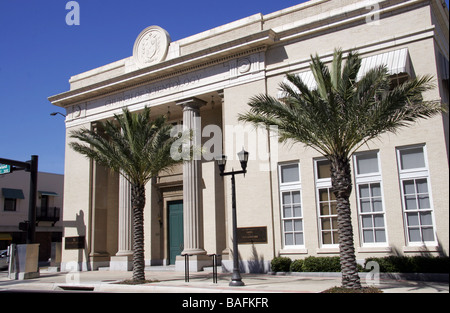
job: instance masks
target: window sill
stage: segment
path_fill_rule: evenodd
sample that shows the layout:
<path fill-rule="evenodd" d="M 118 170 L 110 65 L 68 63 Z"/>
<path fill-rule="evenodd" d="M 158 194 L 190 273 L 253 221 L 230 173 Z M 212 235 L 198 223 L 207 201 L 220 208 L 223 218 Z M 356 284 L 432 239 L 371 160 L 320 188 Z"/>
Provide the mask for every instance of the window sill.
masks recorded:
<path fill-rule="evenodd" d="M 332 247 L 328 248 L 318 248 L 316 251 L 317 254 L 337 254 L 341 251 L 339 251 L 339 247 Z"/>
<path fill-rule="evenodd" d="M 285 248 L 280 250 L 279 249 L 279 253 L 282 255 L 293 254 L 306 254 L 308 253 L 308 249 L 304 248 Z"/>
<path fill-rule="evenodd" d="M 423 252 L 421 253 L 428 252 L 437 252 L 441 251 L 440 247 L 435 244 L 431 244 L 427 245 L 409 246 L 404 246 L 403 248 L 403 252 L 407 253 L 410 252 Z"/>
<path fill-rule="evenodd" d="M 360 247 L 356 248 L 356 252 L 359 253 L 388 253 L 392 252 L 392 248 L 388 246 L 382 246 L 378 247 L 374 246 L 375 247 Z"/>

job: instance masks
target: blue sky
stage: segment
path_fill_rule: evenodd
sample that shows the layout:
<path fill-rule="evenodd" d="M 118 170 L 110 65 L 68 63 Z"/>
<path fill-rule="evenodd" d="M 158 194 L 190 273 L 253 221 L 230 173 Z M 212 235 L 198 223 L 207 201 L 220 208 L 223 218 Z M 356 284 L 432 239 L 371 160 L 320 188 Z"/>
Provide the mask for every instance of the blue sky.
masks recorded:
<path fill-rule="evenodd" d="M 25 161 L 30 159 L 33 154 L 39 155 L 39 171 L 58 173 L 64 173 L 64 156 L 65 134 L 64 120 L 62 116 L 50 116 L 51 112 L 57 111 L 65 113 L 63 109 L 54 106 L 46 99 L 50 96 L 69 90 L 68 80 L 72 76 L 97 67 L 131 56 L 134 42 L 139 33 L 148 26 L 157 25 L 167 30 L 174 41 L 258 13 L 266 14 L 304 2 L 299 0 L 238 0 L 216 1 L 212 0 L 170 1 L 132 0 L 123 1 L 111 0 L 77 0 L 80 7 L 80 25 L 68 26 L 66 22 L 66 16 L 69 11 L 65 7 L 68 0 L 0 0 L 0 157 Z"/>

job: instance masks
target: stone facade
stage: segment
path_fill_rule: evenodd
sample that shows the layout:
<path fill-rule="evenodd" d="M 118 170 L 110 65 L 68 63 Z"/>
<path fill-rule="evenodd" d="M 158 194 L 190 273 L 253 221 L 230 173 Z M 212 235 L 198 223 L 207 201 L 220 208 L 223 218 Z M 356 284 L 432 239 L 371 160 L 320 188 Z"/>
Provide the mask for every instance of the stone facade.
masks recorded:
<path fill-rule="evenodd" d="M 239 245 L 240 256 L 248 271 L 267 269 L 267 263 L 277 255 L 301 258 L 311 255 L 338 256 L 338 247 L 334 239 L 333 199 L 325 196 L 330 181 L 319 173 L 321 156 L 299 144 L 279 145 L 274 131 L 255 130 L 237 122 L 237 115 L 249 109 L 246 104 L 252 96 L 262 93 L 278 95 L 278 86 L 288 72 L 307 76 L 311 54 L 317 54 L 327 62 L 331 61 L 334 48 L 358 50 L 367 65 L 393 60 L 388 66 L 394 79 L 402 80 L 408 76 L 430 74 L 436 78 L 437 88 L 423 97 L 448 102 L 449 17 L 447 8 L 439 1 L 398 1 L 312 0 L 293 7 L 266 15 L 258 14 L 171 43 L 169 34 L 157 26 L 148 27 L 137 37 L 131 57 L 71 77 L 69 91 L 50 97 L 51 103 L 66 109 L 66 144 L 71 143 L 70 131 L 83 127 L 93 128 L 96 122 L 110 118 L 124 107 L 136 112 L 148 105 L 154 115 L 167 114 L 171 123 L 197 128 L 200 141 L 210 149 L 198 160 L 176 167 L 171 174 L 162 174 L 148 184 L 145 212 L 145 259 L 148 266 L 170 264 L 169 208 L 173 201 L 183 200 L 184 236 L 183 249 L 193 255 L 191 269 L 200 270 L 212 261 L 206 254 L 221 254 L 224 265 L 229 268 L 232 259 L 231 190 L 229 179 L 221 177 L 212 156 L 225 153 L 228 157 L 227 169 L 241 169 L 236 154 L 244 147 L 250 154 L 246 176 L 236 176 L 238 228 L 265 227 L 266 241 Z M 418 123 L 395 134 L 389 134 L 362 147 L 354 157 L 352 204 L 357 259 L 396 253 L 409 255 L 424 252 L 449 254 L 448 115 L 441 115 Z M 131 229 L 125 194 L 128 187 L 119 177 L 66 147 L 66 156 L 64 208 L 66 224 L 64 237 L 86 236 L 86 248 L 82 250 L 63 250 L 62 263 L 77 262 L 84 270 L 107 266 L 128 269 Z M 409 156 L 422 161 L 417 168 L 403 167 Z M 414 196 L 418 205 L 426 205 L 426 211 L 413 210 L 408 201 Z M 357 166 L 377 165 L 367 172 Z M 409 184 L 415 184 L 417 191 L 410 194 Z M 183 259 L 178 256 L 176 263 L 183 269 Z"/>

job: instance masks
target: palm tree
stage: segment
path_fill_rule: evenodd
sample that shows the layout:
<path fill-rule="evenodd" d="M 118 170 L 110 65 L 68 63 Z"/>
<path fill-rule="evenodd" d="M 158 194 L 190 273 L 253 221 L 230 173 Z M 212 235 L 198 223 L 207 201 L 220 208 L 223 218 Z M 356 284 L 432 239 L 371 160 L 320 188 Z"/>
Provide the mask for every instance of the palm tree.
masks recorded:
<path fill-rule="evenodd" d="M 239 120 L 258 126 L 277 125 L 280 143 L 291 140 L 305 145 L 317 151 L 330 161 L 332 189 L 337 201 L 339 244 L 342 275 L 342 286 L 348 288 L 361 288 L 355 257 L 349 197 L 352 190 L 350 159 L 352 154 L 365 143 L 387 132 L 396 132 L 399 128 L 407 126 L 421 118 L 428 118 L 444 110 L 439 102 L 423 101 L 422 93 L 433 88 L 430 75 L 411 79 L 395 87 L 391 86 L 388 70 L 386 66 L 378 66 L 370 70 L 357 81 L 357 75 L 361 65 L 361 60 L 357 52 L 349 52 L 345 65 L 343 65 L 343 51 L 336 48 L 330 70 L 317 56 L 311 56 L 311 69 L 316 81 L 317 87 L 310 91 L 298 75 L 287 75 L 288 83 L 281 83 L 280 87 L 285 96 L 280 100 L 265 94 L 255 96 L 249 100 L 250 111 L 239 115 Z"/>
<path fill-rule="evenodd" d="M 131 183 L 131 202 L 133 214 L 134 243 L 133 248 L 133 281 L 144 281 L 145 279 L 143 211 L 146 199 L 145 192 L 145 186 L 148 181 L 162 171 L 167 170 L 176 163 L 180 162 L 173 159 L 170 153 L 171 147 L 176 138 L 170 136 L 171 125 L 166 123 L 166 119 L 163 115 L 151 121 L 150 110 L 146 107 L 142 113 L 131 113 L 125 108 L 122 115 L 115 115 L 115 119 L 100 123 L 96 130 L 82 129 L 71 132 L 70 137 L 80 140 L 76 142 L 71 142 L 70 146 L 76 151 L 94 160 L 99 164 L 109 168 L 123 175 Z"/>

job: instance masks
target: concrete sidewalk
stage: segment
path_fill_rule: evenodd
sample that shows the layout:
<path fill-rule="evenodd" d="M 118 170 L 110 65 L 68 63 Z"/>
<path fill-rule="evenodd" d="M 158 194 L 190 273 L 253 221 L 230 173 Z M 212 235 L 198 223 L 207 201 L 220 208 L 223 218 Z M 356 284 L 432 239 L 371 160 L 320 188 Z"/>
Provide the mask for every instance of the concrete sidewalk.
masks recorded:
<path fill-rule="evenodd" d="M 63 272 L 51 273 L 42 268 L 39 278 L 24 280 L 11 280 L 7 278 L 7 272 L 0 272 L 0 292 L 22 292 L 26 291 L 39 292 L 47 292 L 68 290 L 73 291 L 120 293 L 318 293 L 332 287 L 340 285 L 340 276 L 331 274 L 298 276 L 299 275 L 291 275 L 245 274 L 241 276 L 246 286 L 238 287 L 232 287 L 228 286 L 232 273 L 218 273 L 218 283 L 214 284 L 211 272 L 190 273 L 190 282 L 185 282 L 184 273 L 159 269 L 146 271 L 146 278 L 157 282 L 140 285 L 126 285 L 117 283 L 132 277 L 132 272 L 106 271 L 72 272 L 67 273 Z M 380 279 L 376 287 L 387 293 L 449 293 L 449 282 L 434 282 L 387 279 Z M 360 280 L 365 285 L 365 277 Z"/>

